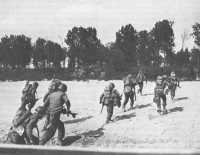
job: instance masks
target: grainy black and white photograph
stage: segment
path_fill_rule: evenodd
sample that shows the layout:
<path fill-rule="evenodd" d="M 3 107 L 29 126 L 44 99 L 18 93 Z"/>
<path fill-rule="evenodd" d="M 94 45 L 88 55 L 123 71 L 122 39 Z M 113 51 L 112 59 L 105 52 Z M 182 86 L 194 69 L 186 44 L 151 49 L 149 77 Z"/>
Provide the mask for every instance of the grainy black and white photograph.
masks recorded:
<path fill-rule="evenodd" d="M 98 155 L 110 154 L 114 155 L 125 154 L 191 154 L 200 153 L 200 29 L 200 0 L 194 0 L 55 0 L 0 0 L 0 154 L 23 155 L 28 154 L 47 155 L 60 154 L 89 154 Z"/>

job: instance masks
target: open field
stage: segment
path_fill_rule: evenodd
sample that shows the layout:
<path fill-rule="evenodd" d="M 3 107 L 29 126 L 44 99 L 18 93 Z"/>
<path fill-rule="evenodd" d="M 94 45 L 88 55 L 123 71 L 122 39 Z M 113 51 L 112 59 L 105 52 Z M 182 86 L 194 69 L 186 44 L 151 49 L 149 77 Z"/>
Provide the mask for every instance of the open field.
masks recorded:
<path fill-rule="evenodd" d="M 199 105 L 200 95 L 199 91 L 200 87 L 200 82 L 182 82 L 181 85 L 182 88 L 177 90 L 177 94 L 174 101 L 171 101 L 168 96 L 168 103 L 167 107 L 169 111 L 169 115 L 161 116 L 157 115 L 154 103 L 152 104 L 154 83 L 148 82 L 144 87 L 144 96 L 137 95 L 137 100 L 135 104 L 135 109 L 124 113 L 119 108 L 115 108 L 114 113 L 114 122 L 104 125 L 106 114 L 106 107 L 101 115 L 99 112 L 101 108 L 98 99 L 105 86 L 109 82 L 103 81 L 93 81 L 85 82 L 68 81 L 64 82 L 68 85 L 68 95 L 72 104 L 72 111 L 79 113 L 76 119 L 63 115 L 61 119 L 65 122 L 66 134 L 65 144 L 75 147 L 88 147 L 111 148 L 153 148 L 164 149 L 168 148 L 175 149 L 200 149 L 200 103 Z M 0 82 L 0 98 L 1 102 L 0 107 L 1 110 L 0 115 L 0 137 L 3 138 L 10 126 L 13 117 L 20 103 L 21 91 L 26 81 L 22 81 L 20 82 Z M 49 81 L 39 82 L 38 95 L 41 98 L 47 90 Z M 113 81 L 121 93 L 123 86 L 121 81 Z M 40 99 L 37 104 L 38 105 L 43 103 Z M 43 119 L 39 124 L 43 124 Z"/>

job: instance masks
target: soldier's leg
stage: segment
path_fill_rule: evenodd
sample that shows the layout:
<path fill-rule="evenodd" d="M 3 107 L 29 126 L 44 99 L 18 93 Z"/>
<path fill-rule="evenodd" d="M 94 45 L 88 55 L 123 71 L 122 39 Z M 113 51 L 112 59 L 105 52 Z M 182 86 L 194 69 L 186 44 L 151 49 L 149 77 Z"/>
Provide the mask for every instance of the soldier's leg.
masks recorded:
<path fill-rule="evenodd" d="M 139 91 L 142 96 L 143 85 L 143 82 L 140 82 L 139 85 Z"/>
<path fill-rule="evenodd" d="M 57 143 L 58 145 L 62 145 L 62 142 L 65 135 L 65 131 L 64 124 L 61 120 L 59 120 L 58 125 L 58 132 Z"/>
<path fill-rule="evenodd" d="M 154 99 L 154 103 L 156 103 L 157 107 L 157 112 L 160 113 L 161 111 L 161 105 L 160 100 L 160 96 L 155 96 Z"/>
<path fill-rule="evenodd" d="M 171 99 L 174 99 L 175 95 L 175 91 L 176 89 L 177 88 L 173 87 L 170 92 L 171 94 Z"/>
<path fill-rule="evenodd" d="M 163 102 L 162 103 L 163 110 L 163 114 L 167 114 L 166 104 L 167 106 L 166 101 L 166 95 L 163 94 L 161 97 Z"/>
<path fill-rule="evenodd" d="M 125 112 L 125 108 L 127 103 L 128 103 L 129 98 L 129 94 L 128 93 L 124 93 L 124 95 L 125 99 L 124 97 L 123 107 L 122 107 L 124 112 Z"/>
<path fill-rule="evenodd" d="M 113 114 L 113 107 L 110 103 L 110 105 L 107 105 L 107 116 L 106 123 L 110 123 L 108 122 L 111 121 L 111 118 Z"/>
<path fill-rule="evenodd" d="M 43 127 L 42 130 L 46 130 L 49 123 L 50 116 L 47 112 L 45 119 L 45 122 Z"/>
<path fill-rule="evenodd" d="M 60 119 L 60 115 L 59 113 L 57 114 L 50 114 L 49 124 L 47 129 L 46 129 L 44 133 L 41 137 L 39 144 L 42 145 L 43 145 L 53 137 L 55 133 L 57 128 L 58 128 L 58 124 Z"/>
<path fill-rule="evenodd" d="M 129 97 L 131 102 L 130 103 L 130 108 L 133 109 L 134 101 L 134 92 L 131 92 Z"/>

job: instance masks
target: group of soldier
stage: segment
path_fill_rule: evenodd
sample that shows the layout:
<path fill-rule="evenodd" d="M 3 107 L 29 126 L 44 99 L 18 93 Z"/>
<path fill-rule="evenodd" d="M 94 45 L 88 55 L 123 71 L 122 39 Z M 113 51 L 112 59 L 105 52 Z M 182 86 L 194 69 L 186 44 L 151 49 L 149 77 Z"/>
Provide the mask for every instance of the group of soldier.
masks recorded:
<path fill-rule="evenodd" d="M 38 83 L 33 81 L 33 84 L 30 84 L 29 81 L 26 83 L 25 87 L 22 92 L 21 104 L 16 113 L 12 122 L 12 125 L 9 131 L 7 138 L 7 142 L 11 143 L 22 144 L 29 144 L 36 145 L 38 144 L 43 145 L 47 143 L 54 135 L 57 129 L 58 133 L 56 144 L 58 145 L 62 145 L 62 142 L 65 135 L 65 130 L 63 122 L 60 119 L 60 115 L 63 113 L 68 115 L 71 114 L 75 118 L 76 114 L 70 111 L 71 104 L 66 93 L 67 89 L 67 86 L 59 80 L 53 80 L 50 85 L 48 91 L 45 95 L 43 99 L 43 105 L 35 108 L 35 112 L 33 114 L 31 111 L 34 106 L 39 98 L 37 98 L 37 93 Z M 44 131 L 42 135 L 39 135 L 39 131 L 37 125 L 39 120 L 44 117 L 46 118 L 44 125 L 42 129 Z M 34 135 L 34 129 L 38 130 L 37 131 L 38 135 Z"/>
<path fill-rule="evenodd" d="M 171 72 L 170 76 L 165 75 L 161 76 L 157 76 L 156 83 L 156 85 L 154 89 L 154 96 L 153 101 L 157 106 L 157 112 L 160 114 L 167 114 L 166 104 L 166 96 L 170 91 L 171 99 L 173 100 L 175 96 L 175 92 L 177 87 L 180 87 L 179 82 L 175 74 L 175 72 Z M 130 74 L 126 77 L 123 80 L 124 87 L 123 91 L 124 99 L 122 106 L 122 109 L 124 113 L 126 110 L 126 106 L 129 100 L 130 100 L 130 110 L 133 109 L 135 100 L 136 100 L 136 85 L 140 86 L 139 87 L 138 91 L 142 96 L 143 85 L 145 80 L 147 84 L 147 80 L 146 77 L 142 71 L 141 69 L 135 78 L 134 76 Z M 122 96 L 115 88 L 114 90 L 115 86 L 114 83 L 109 83 L 109 85 L 105 87 L 105 89 L 100 98 L 100 104 L 102 104 L 102 109 L 104 105 L 107 107 L 107 118 L 106 123 L 108 123 L 112 120 L 113 110 L 115 106 L 121 107 L 121 102 Z"/>
<path fill-rule="evenodd" d="M 59 145 L 63 145 L 63 141 L 65 134 L 65 128 L 63 123 L 60 119 L 61 114 L 65 114 L 70 115 L 74 118 L 76 117 L 76 113 L 72 113 L 70 110 L 71 105 L 67 95 L 67 86 L 59 80 L 55 79 L 50 83 L 50 85 L 47 92 L 43 98 L 43 105 L 35 108 L 35 112 L 33 114 L 31 111 L 39 99 L 37 96 L 37 89 L 39 85 L 36 81 L 31 84 L 28 80 L 22 92 L 21 103 L 12 122 L 12 125 L 9 131 L 7 138 L 7 142 L 11 143 L 20 144 L 43 145 L 47 143 L 54 135 L 57 129 L 58 133 L 56 144 Z M 121 107 L 121 103 L 122 95 L 124 96 L 124 100 L 122 104 L 122 109 L 124 113 L 126 110 L 126 106 L 130 99 L 130 110 L 133 109 L 134 103 L 136 99 L 136 85 L 140 86 L 139 87 L 138 91 L 142 96 L 143 85 L 144 81 L 148 82 L 146 78 L 141 70 L 135 77 L 130 74 L 123 79 L 124 88 L 123 89 L 123 94 L 120 94 L 116 88 L 114 83 L 109 83 L 105 88 L 103 92 L 100 97 L 100 103 L 102 106 L 101 113 L 105 105 L 107 109 L 107 114 L 106 123 L 113 121 L 112 119 L 113 111 L 115 106 Z M 156 80 L 156 85 L 154 91 L 154 97 L 153 101 L 157 104 L 157 112 L 161 114 L 167 114 L 166 103 L 166 95 L 170 92 L 172 99 L 174 99 L 176 87 L 180 85 L 173 71 L 169 77 L 165 76 L 158 76 Z M 45 116 L 45 122 L 42 128 L 42 135 L 39 134 L 39 130 L 37 125 L 39 120 L 40 120 Z M 37 136 L 34 133 L 35 128 L 37 132 Z M 162 104 L 162 111 L 161 108 L 161 102 Z"/>

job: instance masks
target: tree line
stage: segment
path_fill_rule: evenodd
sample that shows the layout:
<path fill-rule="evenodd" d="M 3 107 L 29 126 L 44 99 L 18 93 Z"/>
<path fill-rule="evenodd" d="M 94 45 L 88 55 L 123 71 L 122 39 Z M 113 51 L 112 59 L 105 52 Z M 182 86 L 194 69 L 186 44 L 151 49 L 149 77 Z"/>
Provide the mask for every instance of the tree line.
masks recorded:
<path fill-rule="evenodd" d="M 178 51 L 174 50 L 175 45 L 174 40 L 173 21 L 163 20 L 155 23 L 154 27 L 149 31 L 145 30 L 137 31 L 132 24 L 128 24 L 121 27 L 116 33 L 116 39 L 112 42 L 108 43 L 104 45 L 98 37 L 96 28 L 92 27 L 74 27 L 68 31 L 64 39 L 67 49 L 56 43 L 39 37 L 32 45 L 31 38 L 24 35 L 11 35 L 2 37 L 0 43 L 0 65 L 2 69 L 13 69 L 26 68 L 31 64 L 33 64 L 35 70 L 48 69 L 61 69 L 67 67 L 68 70 L 75 76 L 83 77 L 88 75 L 93 76 L 100 76 L 101 73 L 115 72 L 114 73 L 128 72 L 135 68 L 145 67 L 160 68 L 176 67 L 184 69 L 186 68 L 195 69 L 198 73 L 200 66 L 200 24 L 196 22 L 193 26 L 193 33 L 188 35 L 193 36 L 196 47 L 190 51 L 186 48 L 183 48 L 186 36 L 185 32 L 182 38 L 182 48 Z M 68 64 L 65 66 L 66 58 Z"/>

